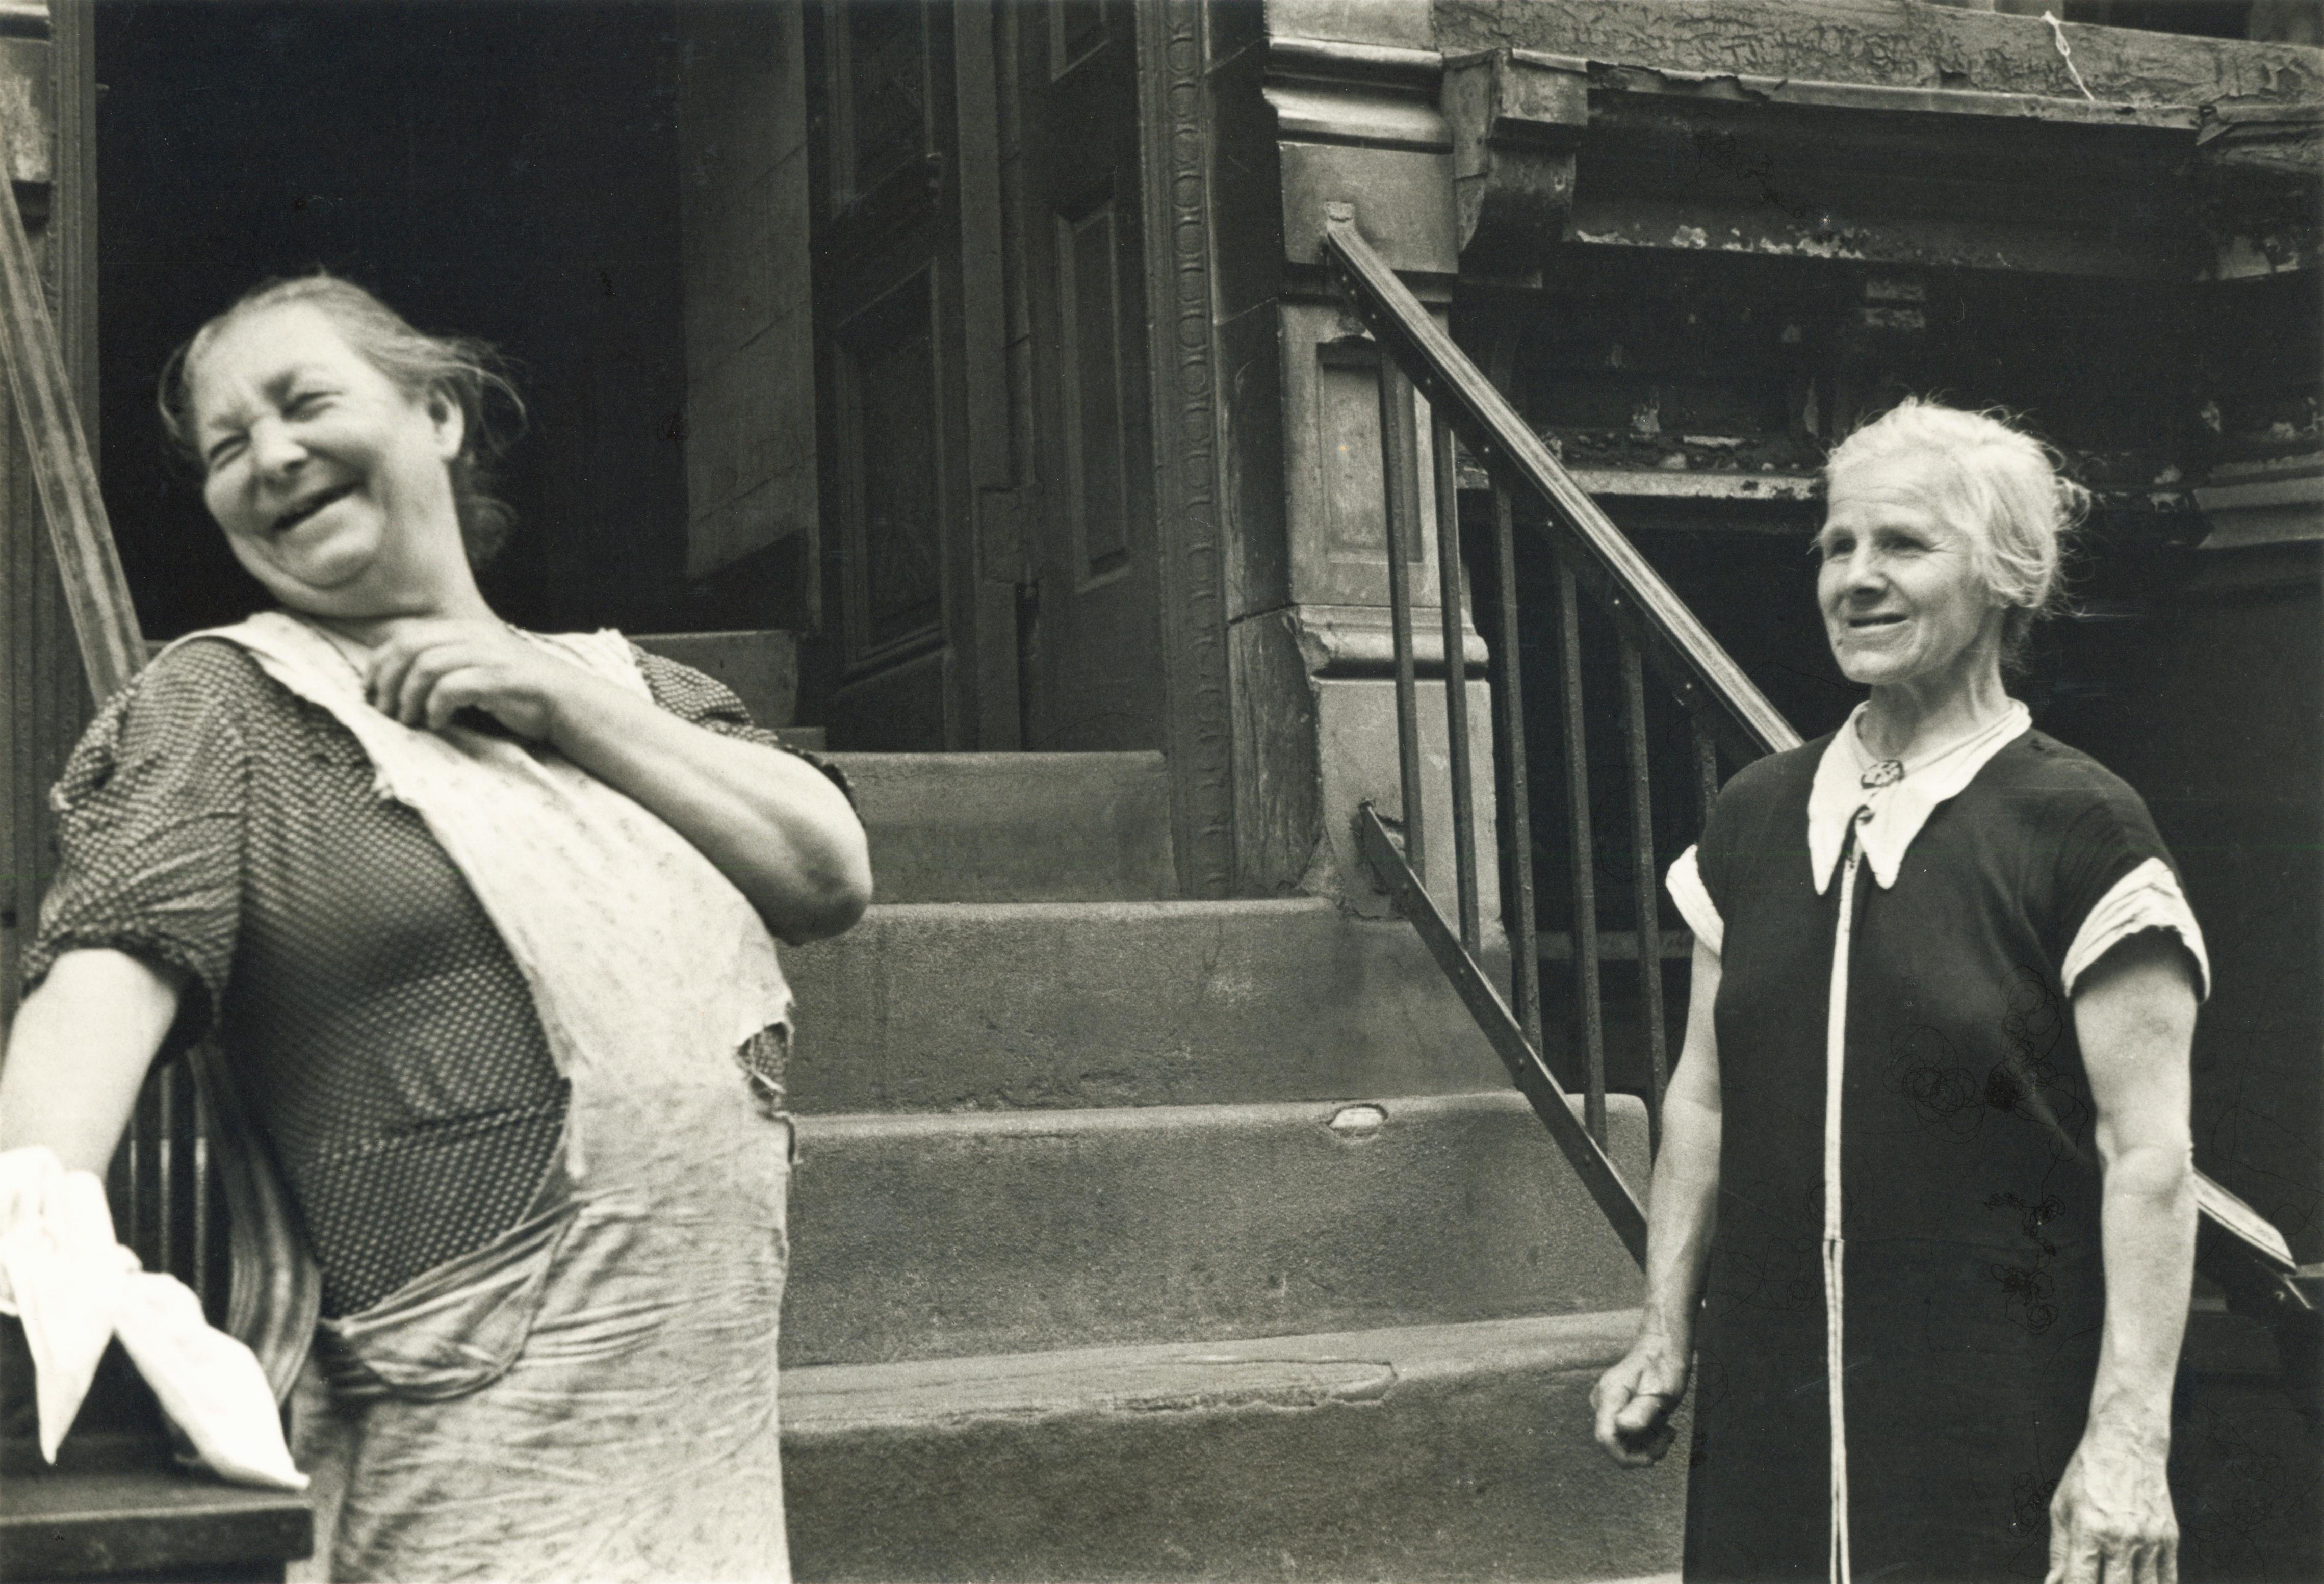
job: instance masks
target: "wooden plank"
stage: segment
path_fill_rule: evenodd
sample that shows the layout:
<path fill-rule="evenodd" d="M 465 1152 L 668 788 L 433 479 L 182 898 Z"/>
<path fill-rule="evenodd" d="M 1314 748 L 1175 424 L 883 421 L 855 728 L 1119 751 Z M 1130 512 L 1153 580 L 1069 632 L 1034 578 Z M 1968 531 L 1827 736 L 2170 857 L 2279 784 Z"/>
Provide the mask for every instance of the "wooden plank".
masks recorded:
<path fill-rule="evenodd" d="M 143 659 L 143 640 L 117 554 L 37 268 L 13 189 L 0 209 L 0 350 L 20 423 L 28 442 L 32 472 L 48 526 L 90 693 L 101 701 L 130 681 Z"/>
<path fill-rule="evenodd" d="M 311 1553 L 314 1538 L 310 1504 L 304 1495 L 231 1486 L 208 1476 L 160 1469 L 108 1472 L 14 1471 L 0 1486 L 0 1553 L 10 1579 L 63 1579 L 169 1570 L 172 1576 L 222 1564 L 248 1566 L 252 1577 Z"/>

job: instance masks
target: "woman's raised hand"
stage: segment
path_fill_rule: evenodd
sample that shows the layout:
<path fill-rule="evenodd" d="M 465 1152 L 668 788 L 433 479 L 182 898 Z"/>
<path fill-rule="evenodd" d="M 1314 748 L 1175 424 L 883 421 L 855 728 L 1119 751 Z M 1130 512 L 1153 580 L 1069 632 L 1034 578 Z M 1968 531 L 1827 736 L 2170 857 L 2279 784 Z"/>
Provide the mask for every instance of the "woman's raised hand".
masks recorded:
<path fill-rule="evenodd" d="M 1655 1338 L 1642 1338 L 1619 1362 L 1607 1371 L 1593 1388 L 1591 1401 L 1595 1414 L 1595 1440 L 1615 1462 L 1628 1468 L 1647 1467 L 1659 1460 L 1673 1442 L 1670 1416 L 1683 1396 L 1688 1382 L 1689 1350 Z"/>
<path fill-rule="evenodd" d="M 423 618 L 400 621 L 373 653 L 365 677 L 366 697 L 377 710 L 408 726 L 440 732 L 463 708 L 480 708 L 516 736 L 535 741 L 551 736 L 559 706 L 576 692 L 595 683 L 589 672 L 544 651 L 495 620 Z"/>

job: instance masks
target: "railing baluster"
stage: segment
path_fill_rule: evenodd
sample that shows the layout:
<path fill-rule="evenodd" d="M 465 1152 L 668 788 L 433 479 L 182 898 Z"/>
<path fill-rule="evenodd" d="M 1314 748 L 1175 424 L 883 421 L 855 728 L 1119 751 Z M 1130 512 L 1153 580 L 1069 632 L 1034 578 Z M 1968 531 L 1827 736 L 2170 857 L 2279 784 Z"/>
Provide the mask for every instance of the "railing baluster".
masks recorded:
<path fill-rule="evenodd" d="M 1591 819 L 1581 666 L 1581 647 L 1576 579 L 1562 560 L 1556 576 L 1561 649 L 1560 666 L 1569 822 L 1569 857 L 1572 888 L 1575 984 L 1581 1032 L 1586 1058 L 1585 1126 L 1602 1149 L 1607 1140 L 1604 1044 Z"/>
<path fill-rule="evenodd" d="M 134 1109 L 130 1144 L 131 1163 L 130 1247 L 148 1269 L 158 1269 L 161 1240 L 162 1174 L 161 1170 L 161 1142 L 159 1084 L 149 1075 Z"/>
<path fill-rule="evenodd" d="M 1699 714 L 1689 718 L 1694 754 L 1696 774 L 1701 798 L 1702 822 L 1707 823 L 1720 787 L 1717 734 L 1710 722 Z"/>
<path fill-rule="evenodd" d="M 1516 895 L 1503 899 L 1504 918 L 1513 923 L 1512 1012 L 1536 1053 L 1543 1048 L 1536 919 L 1530 822 L 1530 793 L 1521 678 L 1520 621 L 1516 577 L 1514 511 L 1509 491 L 1497 480 L 1493 489 L 1493 511 L 1499 589 L 1499 627 L 1498 694 L 1499 722 L 1510 767 L 1510 805 L 1508 824 L 1512 852 L 1508 870 Z"/>
<path fill-rule="evenodd" d="M 1432 452 L 1437 516 L 1441 616 L 1445 672 L 1446 723 L 1460 928 L 1462 944 L 1473 958 L 1482 950 L 1480 885 L 1472 802 L 1465 650 L 1463 576 L 1452 432 L 1444 419 L 1432 409 Z"/>
<path fill-rule="evenodd" d="M 186 1160 L 180 1132 L 183 1119 L 179 1087 L 181 1073 L 176 1063 L 162 1065 L 153 1075 L 157 1126 L 157 1171 L 156 1239 L 152 1257 L 146 1262 L 152 1270 L 180 1272 L 180 1222 L 190 1222 L 185 1194 Z"/>
<path fill-rule="evenodd" d="M 215 1188 L 211 1162 L 210 1119 L 198 1103 L 199 1089 L 195 1087 L 198 1124 L 190 1139 L 194 1165 L 193 1247 L 190 1280 L 207 1314 L 216 1322 L 224 1313 L 227 1295 L 215 1277 L 217 1254 L 217 1231 L 212 1202 Z"/>
<path fill-rule="evenodd" d="M 1659 1152 L 1663 1100 L 1669 1073 L 1665 1021 L 1657 864 L 1654 841 L 1649 755 L 1643 658 L 1637 648 L 1625 638 L 1618 643 L 1625 703 L 1625 735 L 1629 779 L 1634 858 L 1637 957 L 1639 966 L 1650 1074 L 1647 1105 L 1650 1151 Z"/>
<path fill-rule="evenodd" d="M 1407 861 L 1416 876 L 1425 879 L 1424 824 L 1409 585 L 1409 557 L 1416 543 L 1419 508 L 1416 438 L 1411 383 L 1384 350 L 1379 359 L 1379 385 L 1392 635 L 1394 653 L 1403 834 Z"/>

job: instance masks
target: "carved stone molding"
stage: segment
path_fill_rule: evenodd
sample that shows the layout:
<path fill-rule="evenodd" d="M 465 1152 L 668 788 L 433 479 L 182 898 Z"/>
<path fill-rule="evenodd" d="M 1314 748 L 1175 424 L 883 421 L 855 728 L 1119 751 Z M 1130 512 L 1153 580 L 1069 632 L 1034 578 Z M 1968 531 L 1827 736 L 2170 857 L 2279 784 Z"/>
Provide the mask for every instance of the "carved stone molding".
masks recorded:
<path fill-rule="evenodd" d="M 1209 179 L 1210 112 L 1203 0 L 1145 0 L 1138 6 L 1141 157 L 1144 177 L 1157 524 L 1174 838 L 1185 896 L 1227 896 L 1234 884 L 1232 731 L 1228 665 Z"/>
<path fill-rule="evenodd" d="M 1285 258 L 1295 264 L 1317 265 L 1327 207 L 1334 202 L 1360 202 L 1373 244 L 1400 271 L 1450 280 L 1458 267 L 1452 243 L 1446 160 L 1452 144 L 1438 104 L 1442 62 L 1434 51 L 1404 44 L 1323 39 L 1275 32 L 1268 40 L 1262 93 L 1273 117 L 1280 173 Z"/>
<path fill-rule="evenodd" d="M 2292 105 L 2262 104 L 2208 106 L 2191 163 L 2200 209 L 2213 254 L 2205 276 L 2223 281 L 2257 278 L 2314 268 L 2324 253 L 2324 103 Z"/>
<path fill-rule="evenodd" d="M 1441 105 L 1453 139 L 1456 217 L 1464 272 L 1499 273 L 1536 270 L 1545 244 L 1563 238 L 1573 194 L 1576 149 L 1589 120 L 1589 77 L 1587 62 L 1520 51 L 1498 50 L 1448 60 L 1443 71 Z"/>

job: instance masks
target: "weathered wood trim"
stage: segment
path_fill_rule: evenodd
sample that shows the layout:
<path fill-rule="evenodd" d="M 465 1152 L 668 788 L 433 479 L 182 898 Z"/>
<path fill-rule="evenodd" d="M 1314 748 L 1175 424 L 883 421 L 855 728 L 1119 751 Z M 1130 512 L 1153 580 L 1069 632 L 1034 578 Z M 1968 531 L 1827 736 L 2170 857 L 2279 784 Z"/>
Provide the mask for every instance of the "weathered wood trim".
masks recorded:
<path fill-rule="evenodd" d="M 1144 198 L 1157 529 L 1174 843 L 1182 894 L 1193 899 L 1230 893 L 1234 871 L 1232 753 L 1222 514 L 1224 486 L 1216 368 L 1209 172 L 1211 113 L 1204 0 L 1139 0 L 1137 5 L 1140 154 Z"/>
<path fill-rule="evenodd" d="M 55 822 L 47 797 L 89 714 L 90 697 L 14 402 L 0 389 L 0 1027 L 14 1016 L 23 952 L 34 935 L 39 898 L 53 874 Z M 34 247 L 43 253 L 57 245 L 59 209 L 78 211 L 85 226 L 93 220 L 94 145 L 83 144 L 70 158 L 81 199 L 51 204 L 47 182 L 57 168 L 51 116 L 63 85 L 54 79 L 56 51 L 36 37 L 0 39 L 0 125 L 6 131 L 5 157 L 21 205 L 32 215 L 51 216 Z M 87 330 L 69 345 L 67 372 L 84 408 L 94 387 L 94 270 L 86 278 Z M 86 105 L 93 110 L 93 58 L 76 42 L 69 22 L 66 44 Z M 78 41 L 85 46 L 88 14 L 81 5 L 69 5 L 81 26 Z"/>
<path fill-rule="evenodd" d="M 54 239 L 55 296 L 60 351 L 92 463 L 101 456 L 97 395 L 97 98 L 94 0 L 51 0 L 52 34 L 51 58 L 56 121 L 51 234 Z"/>

